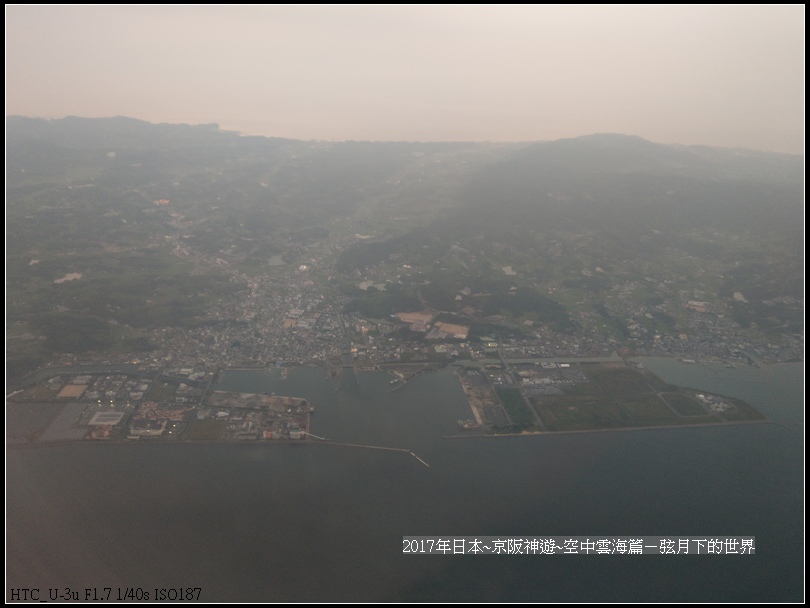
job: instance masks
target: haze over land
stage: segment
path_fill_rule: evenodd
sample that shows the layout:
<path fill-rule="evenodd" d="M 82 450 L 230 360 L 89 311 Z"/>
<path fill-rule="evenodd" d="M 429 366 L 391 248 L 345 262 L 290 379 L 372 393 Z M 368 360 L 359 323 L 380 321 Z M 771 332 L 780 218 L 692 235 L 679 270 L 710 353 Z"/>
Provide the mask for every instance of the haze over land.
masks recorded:
<path fill-rule="evenodd" d="M 655 354 L 745 362 L 751 357 L 785 361 L 803 354 L 803 158 L 799 156 L 663 145 L 624 135 L 598 135 L 534 144 L 434 143 L 329 143 L 240 136 L 213 126 L 155 125 L 126 118 L 41 120 L 13 117 L 7 120 L 7 364 L 17 374 L 51 362 L 174 364 L 214 370 L 227 365 L 336 361 L 349 339 L 364 363 L 478 356 L 493 339 L 516 356 Z M 421 311 L 428 316 L 421 321 L 392 315 Z"/>
<path fill-rule="evenodd" d="M 19 6 L 6 7 L 6 113 L 47 118 L 130 116 L 158 123 L 219 123 L 223 128 L 247 133 L 300 139 L 398 141 L 539 141 L 604 132 L 629 133 L 662 143 L 699 144 L 798 153 L 804 148 L 804 6 L 462 6 L 259 6 Z"/>
<path fill-rule="evenodd" d="M 189 585 L 201 601 L 800 601 L 803 597 L 804 382 L 804 6 L 394 6 L 17 6 L 6 7 L 6 288 L 7 602 L 26 590 L 107 588 L 160 600 L 163 586 Z M 670 535 L 749 535 L 766 548 L 755 556 L 556 559 L 423 559 L 398 553 L 403 535 Z"/>

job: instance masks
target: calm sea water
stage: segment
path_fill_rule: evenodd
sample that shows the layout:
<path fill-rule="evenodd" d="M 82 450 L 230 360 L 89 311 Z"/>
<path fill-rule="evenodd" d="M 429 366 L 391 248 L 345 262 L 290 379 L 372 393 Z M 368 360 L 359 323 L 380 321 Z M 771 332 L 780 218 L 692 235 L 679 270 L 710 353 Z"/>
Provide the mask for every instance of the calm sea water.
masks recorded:
<path fill-rule="evenodd" d="M 406 453 L 325 445 L 188 444 L 60 445 L 7 451 L 7 590 L 13 587 L 64 588 L 139 587 L 152 594 L 156 587 L 202 587 L 201 600 L 325 601 L 801 601 L 803 597 L 803 437 L 804 433 L 803 364 L 784 364 L 765 369 L 734 369 L 647 358 L 643 362 L 668 381 L 747 399 L 776 424 L 767 424 L 508 438 L 441 438 L 456 432 L 456 420 L 471 416 L 451 369 L 422 376 L 396 392 L 389 392 L 388 375 L 364 373 L 357 384 L 339 389 L 319 368 L 297 368 L 283 382 L 275 372 L 230 372 L 219 386 L 222 390 L 267 391 L 304 397 L 317 406 L 311 432 L 338 441 L 411 449 L 431 465 L 428 469 Z M 402 554 L 402 535 L 619 536 L 664 535 L 756 535 L 756 556 L 426 556 Z"/>

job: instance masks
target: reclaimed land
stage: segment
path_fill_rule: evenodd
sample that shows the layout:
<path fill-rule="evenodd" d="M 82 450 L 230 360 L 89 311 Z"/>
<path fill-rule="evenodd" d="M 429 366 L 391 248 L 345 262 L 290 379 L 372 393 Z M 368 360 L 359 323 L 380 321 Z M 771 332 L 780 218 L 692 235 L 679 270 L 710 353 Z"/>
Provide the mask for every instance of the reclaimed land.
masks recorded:
<path fill-rule="evenodd" d="M 514 436 L 537 432 L 564 432 L 678 427 L 715 424 L 765 421 L 764 417 L 748 403 L 733 398 L 675 386 L 666 383 L 648 370 L 621 361 L 598 363 L 565 363 L 552 370 L 546 368 L 521 372 L 520 376 L 514 375 L 514 384 L 526 390 L 528 405 L 517 388 L 496 388 L 497 393 L 510 419 Z M 530 406 L 545 426 L 545 430 L 532 424 Z M 503 434 L 506 429 L 485 426 L 485 432 Z M 543 391 L 529 393 L 534 385 L 545 387 Z"/>

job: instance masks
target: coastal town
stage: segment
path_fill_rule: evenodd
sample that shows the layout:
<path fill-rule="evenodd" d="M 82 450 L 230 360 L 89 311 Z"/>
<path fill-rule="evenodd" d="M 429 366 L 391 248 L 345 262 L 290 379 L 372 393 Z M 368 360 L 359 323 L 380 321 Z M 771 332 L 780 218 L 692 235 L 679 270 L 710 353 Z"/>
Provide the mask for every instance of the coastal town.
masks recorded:
<path fill-rule="evenodd" d="M 196 132 L 211 158 L 197 163 L 172 154 L 149 168 L 120 151 L 95 148 L 86 172 L 55 170 L 54 176 L 29 177 L 41 164 L 23 155 L 13 173 L 15 203 L 9 206 L 9 297 L 7 301 L 7 404 L 17 427 L 12 443 L 53 438 L 136 441 L 228 440 L 305 441 L 312 437 L 309 416 L 321 406 L 296 393 L 219 395 L 222 378 L 234 369 L 267 370 L 280 379 L 297 366 L 316 366 L 339 388 L 348 375 L 386 372 L 390 391 L 401 391 L 423 374 L 451 367 L 470 408 L 458 422 L 459 433 L 511 434 L 698 424 L 756 419 L 756 414 L 731 400 L 666 386 L 638 366 L 638 357 L 662 357 L 741 369 L 804 359 L 802 265 L 784 231 L 751 221 L 764 235 L 754 240 L 718 210 L 715 220 L 700 221 L 704 206 L 688 192 L 666 190 L 667 177 L 653 172 L 650 178 L 666 199 L 656 207 L 647 189 L 618 190 L 579 179 L 544 190 L 536 182 L 532 146 L 385 144 L 335 146 L 324 142 L 252 141 L 205 129 Z M 573 144 L 602 158 L 606 141 L 631 155 L 641 143 L 631 138 L 593 136 Z M 720 175 L 739 175 L 739 157 L 720 152 Z M 504 180 L 502 158 L 529 156 Z M 768 207 L 768 219 L 788 227 L 792 206 L 777 213 Z M 198 149 L 177 132 L 177 145 L 193 158 Z M 694 178 L 711 190 L 720 182 L 698 172 Z M 795 183 L 787 179 L 779 195 L 790 201 Z M 795 170 L 792 159 L 773 159 L 788 174 Z M 590 212 L 570 214 L 569 201 Z M 592 170 L 566 159 L 572 171 Z M 494 179 L 478 180 L 485 166 Z M 670 159 L 665 145 L 654 152 Z M 596 204 L 596 193 L 613 204 Z M 656 209 L 649 217 L 632 210 Z"/>
<path fill-rule="evenodd" d="M 586 311 L 574 318 L 580 331 L 566 333 L 524 318 L 518 332 L 508 329 L 516 323 L 499 315 L 481 316 L 476 291 L 463 287 L 454 298 L 464 306 L 450 314 L 428 308 L 392 313 L 382 319 L 346 310 L 352 296 L 340 295 L 332 284 L 334 251 L 361 238 L 310 251 L 306 263 L 290 264 L 277 257 L 267 275 L 249 275 L 239 270 L 238 260 L 225 253 L 209 256 L 182 244 L 182 216 L 174 213 L 173 220 L 180 231 L 172 238 L 173 253 L 199 271 L 225 272 L 239 295 L 212 303 L 195 327 L 159 327 L 144 334 L 152 346 L 150 352 L 113 355 L 106 353 L 63 354 L 38 373 L 53 376 L 9 394 L 9 404 L 68 403 L 46 429 L 23 428 L 9 442 L 69 440 L 304 440 L 311 436 L 309 418 L 314 408 L 303 398 L 216 392 L 216 382 L 227 369 L 270 369 L 284 375 L 291 365 L 323 365 L 328 376 L 339 379 L 343 373 L 388 372 L 393 391 L 423 372 L 453 364 L 470 408 L 470 417 L 459 421 L 459 431 L 512 433 L 706 423 L 759 417 L 750 408 L 685 393 L 660 396 L 651 385 L 631 389 L 633 405 L 628 405 L 628 390 L 605 387 L 591 377 L 600 364 L 640 374 L 627 359 L 639 355 L 676 357 L 684 361 L 714 361 L 732 367 L 758 364 L 761 359 L 776 360 L 797 356 L 796 348 L 752 339 L 757 332 L 742 333 L 724 313 L 722 303 L 688 299 L 702 294 L 674 294 L 664 281 L 656 287 L 662 302 L 680 302 L 689 334 L 650 334 L 642 322 L 661 312 L 648 304 L 634 304 L 635 281 L 620 285 L 612 294 L 614 316 L 621 310 L 630 333 L 622 341 L 600 330 L 601 319 Z M 393 282 L 378 269 L 354 278 L 359 289 L 383 290 Z M 70 373 L 95 366 L 100 370 L 127 369 L 126 373 Z M 471 335 L 473 326 L 494 327 L 493 335 Z M 407 280 L 408 268 L 400 268 L 395 281 Z M 510 266 L 504 273 L 515 276 Z"/>
<path fill-rule="evenodd" d="M 760 360 L 775 362 L 797 360 L 804 354 L 801 335 L 784 334 L 777 340 L 756 328 L 743 329 L 730 318 L 728 304 L 717 298 L 707 302 L 705 292 L 680 292 L 670 281 L 630 280 L 614 287 L 605 296 L 612 320 L 620 319 L 626 335 L 610 335 L 606 319 L 590 311 L 569 307 L 576 331 L 560 331 L 547 324 L 526 319 L 508 319 L 501 315 L 483 315 L 475 302 L 485 295 L 463 287 L 454 298 L 462 305 L 452 313 L 455 322 L 441 321 L 442 311 L 426 307 L 375 318 L 358 312 L 345 312 L 352 296 L 342 294 L 333 286 L 338 277 L 333 265 L 336 253 L 360 240 L 361 235 L 302 252 L 307 263 L 284 263 L 278 255 L 266 275 L 249 275 L 239 270 L 238 256 L 204 254 L 183 244 L 182 234 L 172 237 L 175 256 L 194 265 L 194 272 L 216 271 L 227 275 L 237 295 L 211 304 L 192 330 L 181 327 L 157 327 L 143 332 L 151 347 L 149 353 L 67 353 L 57 356 L 51 366 L 129 364 L 145 365 L 151 368 L 193 368 L 196 373 L 212 374 L 219 367 L 288 365 L 310 363 L 324 364 L 339 359 L 347 346 L 358 364 L 368 368 L 385 363 L 418 360 L 477 360 L 497 351 L 510 358 L 595 357 L 618 353 L 622 356 L 661 356 L 744 365 Z M 405 264 L 398 268 L 383 265 L 364 274 L 355 271 L 357 287 L 367 290 L 405 283 L 418 271 Z M 651 331 L 650 321 L 663 314 L 673 314 L 678 309 L 679 332 Z M 38 336 L 23 329 L 9 336 L 10 348 Z M 488 325 L 504 335 L 473 335 L 470 330 L 474 326 Z M 638 302 L 637 291 L 653 292 L 659 303 Z M 778 304 L 801 307 L 803 302 L 788 297 Z M 541 286 L 551 295 L 560 288 L 553 284 Z"/>

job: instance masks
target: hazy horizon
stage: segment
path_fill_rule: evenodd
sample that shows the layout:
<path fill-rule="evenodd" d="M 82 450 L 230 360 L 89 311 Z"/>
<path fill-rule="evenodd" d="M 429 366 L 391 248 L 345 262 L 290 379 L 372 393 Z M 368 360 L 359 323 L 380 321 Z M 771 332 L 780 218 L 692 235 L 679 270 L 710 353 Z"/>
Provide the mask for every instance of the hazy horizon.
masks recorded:
<path fill-rule="evenodd" d="M 253 135 L 329 141 L 544 141 L 600 133 L 624 133 L 667 144 L 704 145 L 792 153 L 804 152 L 804 6 L 506 6 L 235 6 L 11 6 L 6 7 L 6 114 L 41 118 L 126 116 L 155 123 L 218 124 L 223 129 Z"/>

